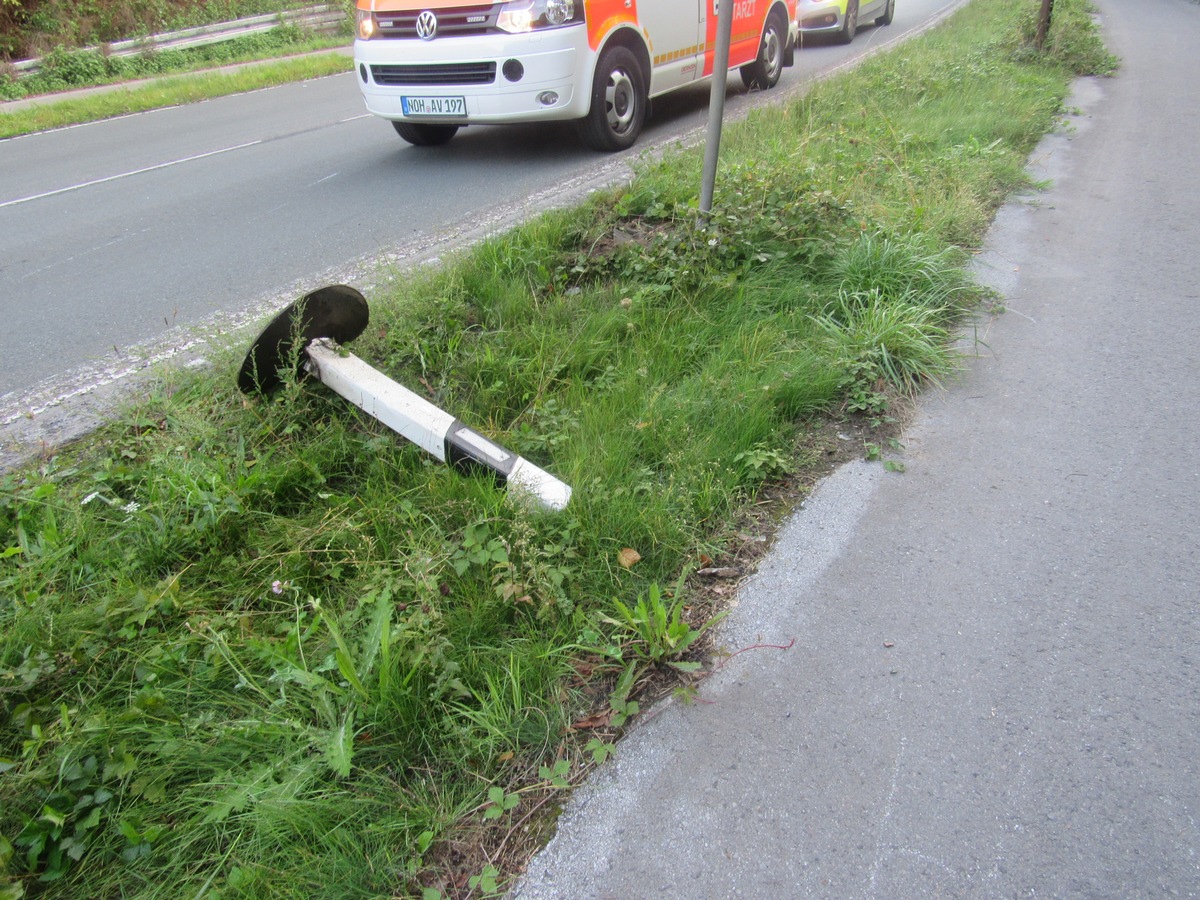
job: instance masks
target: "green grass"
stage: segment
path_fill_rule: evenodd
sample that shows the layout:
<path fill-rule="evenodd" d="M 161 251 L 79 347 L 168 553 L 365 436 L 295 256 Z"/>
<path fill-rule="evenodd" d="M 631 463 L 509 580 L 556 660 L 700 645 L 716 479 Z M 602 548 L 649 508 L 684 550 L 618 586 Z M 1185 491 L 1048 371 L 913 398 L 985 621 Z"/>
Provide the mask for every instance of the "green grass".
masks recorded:
<path fill-rule="evenodd" d="M 305 56 L 266 63 L 233 72 L 208 72 L 170 77 L 143 84 L 133 84 L 95 95 L 33 104 L 24 108 L 0 114 L 0 139 L 128 114 L 167 107 L 345 72 L 352 68 L 352 60 L 340 52 Z"/>
<path fill-rule="evenodd" d="M 546 835 L 565 790 L 604 756 L 651 686 L 685 688 L 699 633 L 718 612 L 688 576 L 703 560 L 721 562 L 759 503 L 783 484 L 812 479 L 825 452 L 817 436 L 830 419 L 886 420 L 893 399 L 953 376 L 950 330 L 982 297 L 962 267 L 1003 197 L 1026 182 L 1021 165 L 1041 134 L 1054 126 L 1079 55 L 1105 59 L 1077 37 L 1042 57 L 1025 48 L 1029 2 L 976 2 L 936 31 L 728 130 L 713 217 L 696 217 L 700 154 L 683 150 L 644 164 L 631 184 L 488 240 L 436 269 L 406 273 L 372 296 L 372 323 L 354 353 L 570 483 L 576 492 L 566 513 L 540 516 L 511 503 L 492 481 L 441 467 L 317 384 L 287 384 L 273 399 L 243 399 L 233 386 L 238 346 L 208 374 L 165 373 L 158 393 L 89 439 L 0 482 L 0 897 L 480 897 Z M 1080 0 L 1058 0 L 1055 25 L 1085 28 Z"/>
<path fill-rule="evenodd" d="M 267 31 L 188 49 L 145 52 L 127 56 L 111 55 L 96 49 L 55 49 L 42 58 L 38 70 L 20 77 L 0 76 L 0 100 L 12 100 L 70 90 L 159 77 L 166 75 L 202 71 L 235 64 L 305 54 L 347 45 L 349 41 L 349 19 L 343 35 L 314 34 L 297 25 L 282 25 Z"/>
<path fill-rule="evenodd" d="M 201 47 L 118 57 L 94 50 L 57 47 L 46 56 L 38 72 L 19 78 L 0 70 L 0 101 L 26 99 L 31 102 L 0 114 L 0 139 L 34 132 L 192 102 L 350 71 L 354 63 L 344 52 L 321 52 L 345 49 L 349 39 L 349 17 L 346 35 L 316 35 L 292 24 L 261 33 Z M 108 90 L 63 98 L 61 92 L 107 85 Z M 245 63 L 257 64 L 220 72 L 220 68 Z"/>
<path fill-rule="evenodd" d="M 25 59 L 47 55 L 57 50 L 73 50 L 254 16 L 268 15 L 315 5 L 306 0 L 142 0 L 0 0 L 0 59 Z"/>

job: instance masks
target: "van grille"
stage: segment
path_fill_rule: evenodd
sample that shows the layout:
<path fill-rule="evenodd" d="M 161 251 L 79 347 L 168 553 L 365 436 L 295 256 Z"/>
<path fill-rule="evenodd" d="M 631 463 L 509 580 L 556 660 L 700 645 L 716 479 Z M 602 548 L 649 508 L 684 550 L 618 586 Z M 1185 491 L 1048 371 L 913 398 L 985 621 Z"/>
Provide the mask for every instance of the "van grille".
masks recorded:
<path fill-rule="evenodd" d="M 372 78 L 377 84 L 397 86 L 471 85 L 490 84 L 496 80 L 496 62 L 419 65 L 371 65 Z"/>
<path fill-rule="evenodd" d="M 437 37 L 484 35 L 494 30 L 502 4 L 473 5 L 433 11 L 437 17 Z M 383 12 L 376 13 L 378 37 L 396 39 L 418 39 L 416 21 L 422 10 Z"/>

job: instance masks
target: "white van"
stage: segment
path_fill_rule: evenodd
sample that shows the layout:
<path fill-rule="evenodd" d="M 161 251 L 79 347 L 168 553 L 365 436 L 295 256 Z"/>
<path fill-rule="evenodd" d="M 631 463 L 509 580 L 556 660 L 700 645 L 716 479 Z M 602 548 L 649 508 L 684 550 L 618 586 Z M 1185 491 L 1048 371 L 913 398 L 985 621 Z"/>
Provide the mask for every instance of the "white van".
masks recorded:
<path fill-rule="evenodd" d="M 368 111 L 391 121 L 398 134 L 413 145 L 444 145 L 463 125 L 575 120 L 582 141 L 596 150 L 613 151 L 631 147 L 641 131 L 650 99 L 713 75 L 718 0 L 501 0 L 464 5 L 463 0 L 357 0 L 357 31 L 354 52 L 359 83 Z M 730 62 L 752 89 L 774 87 L 784 67 L 791 65 L 797 40 L 796 0 L 730 0 L 734 5 Z"/>

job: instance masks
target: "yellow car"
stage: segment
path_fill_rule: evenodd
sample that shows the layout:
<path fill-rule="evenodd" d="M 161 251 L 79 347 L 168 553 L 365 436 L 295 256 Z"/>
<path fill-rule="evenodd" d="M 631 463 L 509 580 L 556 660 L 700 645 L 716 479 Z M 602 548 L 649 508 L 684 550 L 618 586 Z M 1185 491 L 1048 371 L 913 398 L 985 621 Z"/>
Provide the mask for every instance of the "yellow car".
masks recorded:
<path fill-rule="evenodd" d="M 801 38 L 812 35 L 827 35 L 842 43 L 851 43 L 861 23 L 874 20 L 874 25 L 890 25 L 894 19 L 895 0 L 798 0 L 798 21 Z"/>

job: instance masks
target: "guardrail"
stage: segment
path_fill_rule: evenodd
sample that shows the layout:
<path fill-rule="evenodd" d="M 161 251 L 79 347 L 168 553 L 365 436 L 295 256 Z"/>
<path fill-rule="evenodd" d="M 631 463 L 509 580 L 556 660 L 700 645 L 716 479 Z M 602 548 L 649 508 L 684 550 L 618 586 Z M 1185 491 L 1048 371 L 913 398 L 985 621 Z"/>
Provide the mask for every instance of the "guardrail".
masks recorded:
<path fill-rule="evenodd" d="M 151 51 L 179 50 L 208 45 L 268 31 L 287 25 L 294 25 L 319 33 L 334 33 L 345 23 L 347 14 L 343 7 L 336 5 L 320 5 L 192 28 L 107 44 L 102 47 L 84 48 L 116 57 L 133 56 Z M 41 67 L 42 57 L 14 62 L 10 65 L 20 74 L 31 74 Z"/>

